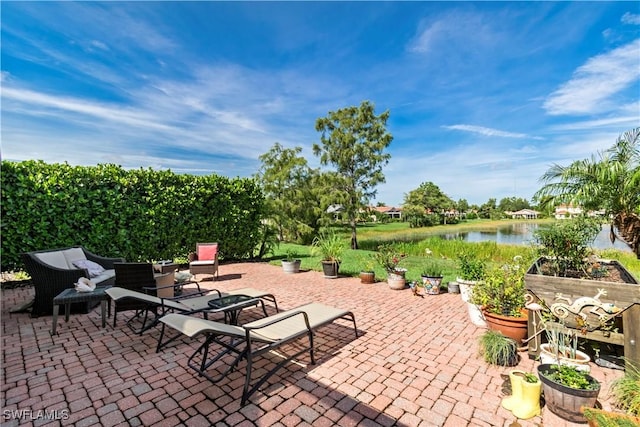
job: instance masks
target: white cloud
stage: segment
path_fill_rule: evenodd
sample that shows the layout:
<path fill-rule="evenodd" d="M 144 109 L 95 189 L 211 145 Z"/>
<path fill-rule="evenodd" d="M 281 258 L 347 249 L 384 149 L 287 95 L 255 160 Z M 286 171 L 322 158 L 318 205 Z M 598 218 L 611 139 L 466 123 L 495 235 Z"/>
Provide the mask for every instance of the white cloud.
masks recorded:
<path fill-rule="evenodd" d="M 444 128 L 453 130 L 457 130 L 481 134 L 486 136 L 512 138 L 520 138 L 539 139 L 543 139 L 539 137 L 533 137 L 527 134 L 510 132 L 484 127 L 471 125 L 461 124 L 452 125 L 442 126 Z"/>
<path fill-rule="evenodd" d="M 629 12 L 627 12 L 621 17 L 621 22 L 625 24 L 640 25 L 640 15 L 636 14 L 633 14 Z"/>
<path fill-rule="evenodd" d="M 615 49 L 610 52 L 592 57 L 575 71 L 571 79 L 554 92 L 548 96 L 543 105 L 548 114 L 555 115 L 586 115 L 618 108 L 616 104 L 610 98 L 625 89 L 640 78 L 639 56 L 640 52 L 640 38 L 635 41 Z"/>

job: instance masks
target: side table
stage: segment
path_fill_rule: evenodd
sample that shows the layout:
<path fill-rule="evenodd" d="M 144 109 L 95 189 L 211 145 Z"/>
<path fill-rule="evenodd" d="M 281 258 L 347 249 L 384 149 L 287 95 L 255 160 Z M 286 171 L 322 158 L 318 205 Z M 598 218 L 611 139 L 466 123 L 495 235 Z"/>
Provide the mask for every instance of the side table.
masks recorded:
<path fill-rule="evenodd" d="M 65 322 L 69 321 L 70 305 L 74 303 L 85 302 L 100 301 L 101 307 L 102 327 L 104 328 L 106 324 L 106 315 L 107 303 L 109 307 L 109 317 L 110 315 L 110 296 L 104 292 L 111 286 L 106 286 L 104 287 L 97 287 L 93 292 L 79 292 L 74 288 L 70 288 L 66 289 L 56 296 L 53 301 L 52 335 L 56 335 L 57 321 L 60 305 L 65 305 Z"/>

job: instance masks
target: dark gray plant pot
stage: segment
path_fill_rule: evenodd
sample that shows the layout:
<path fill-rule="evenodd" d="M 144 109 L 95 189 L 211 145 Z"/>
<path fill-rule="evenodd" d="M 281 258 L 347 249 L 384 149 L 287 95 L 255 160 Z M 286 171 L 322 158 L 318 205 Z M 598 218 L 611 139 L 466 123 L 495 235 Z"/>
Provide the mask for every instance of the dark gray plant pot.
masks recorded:
<path fill-rule="evenodd" d="M 322 261 L 323 271 L 325 279 L 326 278 L 336 278 L 338 277 L 339 269 L 339 262 L 331 261 Z"/>

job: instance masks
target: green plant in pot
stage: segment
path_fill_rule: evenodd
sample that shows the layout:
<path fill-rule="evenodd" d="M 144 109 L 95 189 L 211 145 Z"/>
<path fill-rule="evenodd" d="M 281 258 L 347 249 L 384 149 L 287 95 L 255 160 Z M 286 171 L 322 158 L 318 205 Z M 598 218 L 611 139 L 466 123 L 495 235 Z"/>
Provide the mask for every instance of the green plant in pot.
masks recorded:
<path fill-rule="evenodd" d="M 613 381 L 610 388 L 611 395 L 614 397 L 615 402 L 615 406 L 623 410 L 629 415 L 639 417 L 640 415 L 640 367 L 633 363 L 628 363 L 626 366 L 625 375 Z"/>
<path fill-rule="evenodd" d="M 318 235 L 314 239 L 312 243 L 312 253 L 316 256 L 320 255 L 323 268 L 325 278 L 337 278 L 338 276 L 341 258 L 345 250 L 345 243 L 332 229 L 325 229 L 320 231 Z"/>
<path fill-rule="evenodd" d="M 538 375 L 541 381 L 546 405 L 553 413 L 568 421 L 582 423 L 587 421 L 582 412 L 582 408 L 594 408 L 601 386 L 600 382 L 585 372 L 577 369 L 573 366 L 568 365 L 548 364 L 542 364 L 538 366 Z"/>
<path fill-rule="evenodd" d="M 486 260 L 483 259 L 470 252 L 463 252 L 458 257 L 459 274 L 456 280 L 459 285 L 462 300 L 467 303 L 467 307 L 470 320 L 475 326 L 483 327 L 487 326 L 479 306 L 475 305 L 471 300 L 473 294 L 473 290 L 475 286 L 479 281 L 483 280 L 486 269 Z"/>
<path fill-rule="evenodd" d="M 615 407 L 625 412 L 611 411 L 607 411 L 597 408 L 586 408 L 583 410 L 584 416 L 588 421 L 590 426 L 601 427 L 635 427 L 640 426 L 640 370 L 636 364 L 632 363 L 628 363 L 624 375 L 613 381 L 610 386 L 610 394 L 613 398 Z"/>
<path fill-rule="evenodd" d="M 518 363 L 517 347 L 516 342 L 512 339 L 495 330 L 488 330 L 479 337 L 479 350 L 482 357 L 487 363 L 500 366 L 514 366 Z"/>
<path fill-rule="evenodd" d="M 387 273 L 387 281 L 391 289 L 400 290 L 405 288 L 406 282 L 405 277 L 406 269 L 399 266 L 404 259 L 406 255 L 397 251 L 393 246 L 388 244 L 378 246 L 378 251 L 374 254 L 374 258 L 378 263 Z"/>
<path fill-rule="evenodd" d="M 362 266 L 360 274 L 361 283 L 375 283 L 375 279 L 374 260 L 371 256 L 366 256 L 361 259 Z"/>
<path fill-rule="evenodd" d="M 564 277 L 590 278 L 595 274 L 600 276 L 603 272 L 601 268 L 593 268 L 593 263 L 587 261 L 593 253 L 590 245 L 601 230 L 600 222 L 593 218 L 579 217 L 574 219 L 559 221 L 547 227 L 541 227 L 534 232 L 534 239 L 537 244 L 537 251 L 539 256 L 538 267 L 545 275 Z"/>
<path fill-rule="evenodd" d="M 422 285 L 426 294 L 431 295 L 436 295 L 440 293 L 440 286 L 442 281 L 443 275 L 443 268 L 436 260 L 432 259 L 428 259 L 423 266 L 423 269 L 421 275 L 422 281 Z"/>
<path fill-rule="evenodd" d="M 287 249 L 285 257 L 282 262 L 283 271 L 287 274 L 291 274 L 298 273 L 300 268 L 301 261 L 298 257 L 297 253 L 292 249 Z"/>
<path fill-rule="evenodd" d="M 540 345 L 540 362 L 549 364 L 554 363 L 565 365 L 571 365 L 586 372 L 590 372 L 590 357 L 585 353 L 578 349 L 578 334 L 576 330 L 568 328 L 561 322 L 545 320 L 542 324 L 547 338 L 547 342 Z"/>
<path fill-rule="evenodd" d="M 525 306 L 525 295 L 524 276 L 525 270 L 522 264 L 522 257 L 516 256 L 513 263 L 508 263 L 498 268 L 494 268 L 485 274 L 484 280 L 475 285 L 471 298 L 471 302 L 481 307 L 483 315 L 490 329 L 500 330 L 505 335 L 521 343 L 527 336 L 527 327 L 528 315 Z"/>

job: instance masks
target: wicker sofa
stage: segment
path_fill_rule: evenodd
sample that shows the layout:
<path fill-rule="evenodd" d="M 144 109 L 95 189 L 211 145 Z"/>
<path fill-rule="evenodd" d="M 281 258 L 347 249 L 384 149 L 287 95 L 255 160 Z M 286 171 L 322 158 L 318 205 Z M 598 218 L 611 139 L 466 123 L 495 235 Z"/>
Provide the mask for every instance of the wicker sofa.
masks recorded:
<path fill-rule="evenodd" d="M 23 263 L 27 272 L 31 277 L 35 292 L 35 296 L 31 309 L 31 316 L 35 317 L 52 313 L 53 299 L 65 289 L 73 287 L 80 277 L 90 278 L 97 286 L 113 285 L 115 280 L 115 273 L 113 263 L 126 261 L 122 258 L 108 258 L 99 256 L 80 246 L 66 248 L 54 249 L 29 252 L 22 254 Z M 85 268 L 78 268 L 75 264 L 81 264 L 80 260 L 87 260 L 97 264 L 105 270 L 98 275 L 91 277 L 89 269 Z M 88 312 L 92 307 L 86 303 L 72 305 L 71 310 L 77 312 Z"/>

